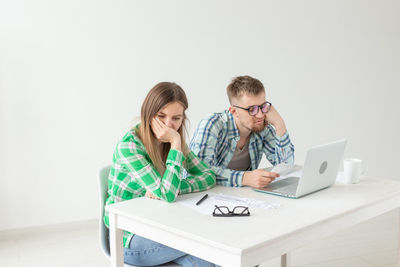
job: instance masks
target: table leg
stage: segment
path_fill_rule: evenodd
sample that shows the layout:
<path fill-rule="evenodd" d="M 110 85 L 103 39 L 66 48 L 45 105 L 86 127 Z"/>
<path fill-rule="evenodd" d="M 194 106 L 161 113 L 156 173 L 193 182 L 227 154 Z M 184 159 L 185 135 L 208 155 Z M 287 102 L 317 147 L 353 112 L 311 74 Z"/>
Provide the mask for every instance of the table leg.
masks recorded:
<path fill-rule="evenodd" d="M 398 231 L 397 236 L 398 234 L 398 254 L 397 267 L 400 267 L 400 207 L 398 210 L 399 215 L 398 224 Z"/>
<path fill-rule="evenodd" d="M 291 265 L 291 256 L 289 252 L 283 255 L 281 255 L 281 267 L 290 267 Z"/>
<path fill-rule="evenodd" d="M 123 232 L 122 230 L 117 228 L 117 224 L 116 223 L 117 217 L 115 214 L 109 213 L 109 218 L 110 248 L 110 254 L 111 266 L 114 267 L 124 267 L 124 259 L 123 238 L 122 236 Z"/>

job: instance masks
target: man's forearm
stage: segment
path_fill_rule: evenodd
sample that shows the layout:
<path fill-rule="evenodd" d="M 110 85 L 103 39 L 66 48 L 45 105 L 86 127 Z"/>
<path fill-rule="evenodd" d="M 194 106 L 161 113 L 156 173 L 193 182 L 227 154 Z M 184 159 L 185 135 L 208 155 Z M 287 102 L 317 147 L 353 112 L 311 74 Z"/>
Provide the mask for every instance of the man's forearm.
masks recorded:
<path fill-rule="evenodd" d="M 211 168 L 216 174 L 216 183 L 220 185 L 234 187 L 241 187 L 243 186 L 242 182 L 244 171 L 238 171 L 218 166 L 212 166 Z"/>
<path fill-rule="evenodd" d="M 286 132 L 287 130 L 284 122 L 283 120 L 279 123 L 276 124 L 278 125 L 274 125 L 276 133 L 279 137 L 282 137 Z"/>

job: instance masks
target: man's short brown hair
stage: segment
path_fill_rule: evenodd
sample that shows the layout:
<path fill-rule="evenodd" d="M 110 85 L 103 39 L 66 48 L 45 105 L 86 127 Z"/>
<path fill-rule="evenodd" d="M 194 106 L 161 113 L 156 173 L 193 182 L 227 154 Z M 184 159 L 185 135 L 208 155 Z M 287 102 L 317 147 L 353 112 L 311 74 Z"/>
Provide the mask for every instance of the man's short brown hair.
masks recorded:
<path fill-rule="evenodd" d="M 241 97 L 243 94 L 247 94 L 255 96 L 262 92 L 266 92 L 265 91 L 263 84 L 257 79 L 253 78 L 249 76 L 240 76 L 233 78 L 231 83 L 228 85 L 227 90 L 229 101 L 232 105 L 232 98 L 234 98 Z"/>

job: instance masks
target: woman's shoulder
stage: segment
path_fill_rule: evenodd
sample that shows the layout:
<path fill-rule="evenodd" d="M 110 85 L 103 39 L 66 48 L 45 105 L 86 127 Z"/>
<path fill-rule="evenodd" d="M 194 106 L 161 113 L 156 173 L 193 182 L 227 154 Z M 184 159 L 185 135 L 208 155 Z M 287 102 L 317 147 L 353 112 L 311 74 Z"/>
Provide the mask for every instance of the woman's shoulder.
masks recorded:
<path fill-rule="evenodd" d="M 118 143 L 118 147 L 123 147 L 128 146 L 132 148 L 138 148 L 142 149 L 145 147 L 144 146 L 139 136 L 138 132 L 139 126 L 137 125 L 133 127 L 128 131 L 126 133 L 119 141 Z"/>

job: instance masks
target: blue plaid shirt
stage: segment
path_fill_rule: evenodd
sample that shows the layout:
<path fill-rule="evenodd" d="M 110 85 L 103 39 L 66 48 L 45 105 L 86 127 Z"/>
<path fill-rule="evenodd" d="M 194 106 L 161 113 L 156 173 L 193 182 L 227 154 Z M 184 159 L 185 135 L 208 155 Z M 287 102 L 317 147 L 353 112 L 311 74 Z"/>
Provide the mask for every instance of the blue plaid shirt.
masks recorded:
<path fill-rule="evenodd" d="M 228 169 L 227 167 L 233 156 L 240 136 L 232 115 L 227 109 L 221 113 L 215 113 L 200 121 L 198 126 L 190 143 L 190 149 L 216 173 L 216 178 L 217 184 L 234 187 L 242 187 L 242 178 L 245 171 L 239 171 Z M 252 133 L 249 142 L 249 152 L 251 164 L 247 170 L 249 171 L 257 169 L 264 153 L 267 159 L 272 165 L 276 165 L 282 162 L 294 164 L 294 146 L 291 141 L 287 132 L 281 137 L 277 136 L 274 128 L 269 124 L 264 130 L 258 133 Z"/>

